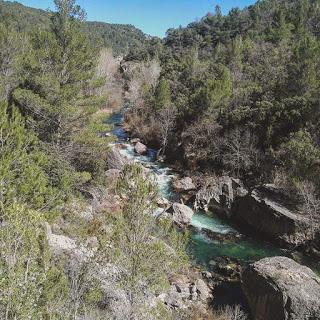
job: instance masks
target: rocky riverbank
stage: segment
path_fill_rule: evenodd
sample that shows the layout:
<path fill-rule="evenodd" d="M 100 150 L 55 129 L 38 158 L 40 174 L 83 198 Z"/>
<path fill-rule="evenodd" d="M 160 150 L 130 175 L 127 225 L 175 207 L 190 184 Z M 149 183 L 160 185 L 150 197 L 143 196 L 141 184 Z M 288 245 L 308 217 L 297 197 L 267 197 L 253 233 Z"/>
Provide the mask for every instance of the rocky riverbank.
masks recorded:
<path fill-rule="evenodd" d="M 242 288 L 242 275 L 248 263 L 259 260 L 259 255 L 245 260 L 223 254 L 225 248 L 234 247 L 241 243 L 245 246 L 250 245 L 252 239 L 245 234 L 256 236 L 260 239 L 267 239 L 289 250 L 283 251 L 274 251 L 273 255 L 283 254 L 301 259 L 301 254 L 291 254 L 290 251 L 298 249 L 303 251 L 303 245 L 311 241 L 307 231 L 310 222 L 298 212 L 293 213 L 294 206 L 289 199 L 282 198 L 280 190 L 270 185 L 263 186 L 249 191 L 240 180 L 228 176 L 212 177 L 201 175 L 182 176 L 174 175 L 172 179 L 171 187 L 173 194 L 163 196 L 159 201 L 159 206 L 163 208 L 162 215 L 170 217 L 179 228 L 189 228 L 197 244 L 199 239 L 207 239 L 208 243 L 208 251 L 211 245 L 213 252 L 220 248 L 221 254 L 215 257 L 207 263 L 203 275 L 207 280 L 208 285 L 211 290 L 213 298 L 212 302 L 215 306 L 239 303 L 246 307 L 247 301 Z M 232 225 L 236 226 L 233 231 L 229 230 L 225 233 L 199 224 L 195 221 L 200 218 L 199 211 L 207 212 L 209 219 L 213 212 L 227 220 Z M 141 141 L 137 139 L 131 140 L 133 152 L 140 157 L 146 154 L 145 148 L 140 145 Z M 261 206 L 248 200 L 254 197 Z M 265 215 L 265 219 L 259 217 Z M 269 219 L 273 222 L 268 224 Z M 245 232 L 240 233 L 237 229 Z M 265 247 L 269 245 L 264 242 Z"/>

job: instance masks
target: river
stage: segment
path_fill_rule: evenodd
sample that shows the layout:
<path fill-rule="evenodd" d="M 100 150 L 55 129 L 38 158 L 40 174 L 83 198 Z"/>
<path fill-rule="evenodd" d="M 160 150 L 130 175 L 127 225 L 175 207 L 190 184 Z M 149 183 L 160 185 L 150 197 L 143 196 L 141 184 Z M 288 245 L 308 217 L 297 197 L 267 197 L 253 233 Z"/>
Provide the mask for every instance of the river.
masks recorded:
<path fill-rule="evenodd" d="M 238 230 L 227 221 L 225 221 L 212 213 L 209 215 L 202 212 L 196 212 L 193 217 L 192 221 L 191 236 L 189 248 L 189 254 L 193 262 L 199 265 L 204 269 L 214 271 L 216 259 L 220 257 L 227 257 L 241 262 L 246 263 L 258 260 L 264 257 L 279 255 L 284 255 L 283 251 L 264 241 L 258 241 L 246 236 L 242 236 L 239 230 Z M 156 161 L 156 150 L 148 149 L 148 154 L 144 156 L 138 155 L 134 150 L 134 146 L 128 142 L 128 136 L 121 125 L 122 117 L 122 113 L 116 113 L 107 122 L 114 125 L 113 133 L 117 138 L 116 144 L 121 144 L 120 153 L 131 160 L 139 163 L 153 171 L 157 180 L 161 195 L 169 200 L 177 200 L 177 196 L 173 191 L 171 184 L 172 180 L 178 175 L 172 169 Z M 241 236 L 233 241 L 215 241 L 208 238 L 203 230 L 207 229 L 226 237 L 231 234 L 237 234 Z"/>

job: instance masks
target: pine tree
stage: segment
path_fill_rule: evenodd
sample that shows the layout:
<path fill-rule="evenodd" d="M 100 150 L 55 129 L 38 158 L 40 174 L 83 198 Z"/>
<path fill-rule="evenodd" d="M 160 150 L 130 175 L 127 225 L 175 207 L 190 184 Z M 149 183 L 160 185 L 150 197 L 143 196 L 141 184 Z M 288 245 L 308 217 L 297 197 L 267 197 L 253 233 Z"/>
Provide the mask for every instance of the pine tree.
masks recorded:
<path fill-rule="evenodd" d="M 68 1 L 55 1 L 58 11 L 52 15 L 51 32 L 44 31 L 38 32 L 31 39 L 32 51 L 25 65 L 25 71 L 29 75 L 22 87 L 14 92 L 14 100 L 25 115 L 31 115 L 34 120 L 33 125 L 42 140 L 61 146 L 69 142 L 85 123 L 98 106 L 100 101 L 94 95 L 94 88 L 102 83 L 94 79 L 96 62 L 98 56 L 91 46 L 89 41 L 82 29 L 82 21 L 85 14 L 75 5 L 75 1 Z"/>

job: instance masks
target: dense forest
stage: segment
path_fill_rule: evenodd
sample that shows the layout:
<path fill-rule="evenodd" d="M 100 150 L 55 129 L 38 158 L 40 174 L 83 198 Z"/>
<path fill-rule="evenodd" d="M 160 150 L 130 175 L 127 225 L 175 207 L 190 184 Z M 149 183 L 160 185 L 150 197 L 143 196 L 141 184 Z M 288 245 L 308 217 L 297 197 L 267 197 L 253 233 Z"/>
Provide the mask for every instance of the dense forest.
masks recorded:
<path fill-rule="evenodd" d="M 85 22 L 82 27 L 88 34 L 90 39 L 95 46 L 112 48 L 114 55 L 123 55 L 127 53 L 131 47 L 141 46 L 146 39 L 146 35 L 140 30 L 131 25 L 112 24 L 100 22 Z M 7 26 L 15 29 L 20 32 L 25 32 L 34 31 L 34 29 L 48 29 L 50 22 L 50 12 L 38 9 L 31 8 L 24 6 L 17 2 L 11 2 L 0 0 L 0 21 Z"/>
<path fill-rule="evenodd" d="M 117 79 L 117 61 L 108 50 L 94 46 L 84 29 L 85 12 L 73 1 L 55 0 L 56 11 L 49 13 L 3 3 L 1 13 L 7 19 L 2 19 L 0 25 L 0 255 L 0 319 L 127 319 L 140 318 L 149 310 L 153 319 L 169 317 L 170 313 L 146 299 L 145 295 L 152 298 L 154 293 L 165 289 L 168 285 L 168 275 L 187 266 L 187 258 L 184 250 L 186 242 L 185 236 L 177 233 L 172 224 L 163 220 L 156 224 L 151 214 L 159 192 L 154 182 L 140 165 L 128 164 L 116 172 L 118 179 L 107 177 L 107 164 L 113 138 L 104 136 L 111 129 L 105 122 L 107 114 L 103 111 L 110 99 L 110 88 L 114 89 L 114 80 L 111 76 Z M 28 28 L 34 18 L 45 24 L 45 28 Z M 11 13 L 3 11 L 4 5 L 8 5 Z M 24 15 L 29 16 L 30 21 L 23 19 Z"/>
<path fill-rule="evenodd" d="M 319 89 L 320 85 L 320 2 L 316 0 L 302 0 L 286 1 L 264 0 L 242 10 L 234 9 L 224 17 L 219 7 L 198 21 L 192 23 L 185 28 L 169 29 L 163 42 L 151 40 L 142 48 L 130 52 L 126 59 L 130 61 L 146 61 L 155 59 L 160 61 L 161 69 L 160 81 L 156 87 L 146 85 L 140 94 L 145 98 L 132 113 L 131 121 L 137 135 L 142 135 L 146 142 L 159 146 L 168 159 L 188 167 L 192 170 L 229 173 L 244 179 L 250 184 L 274 181 L 283 185 L 298 184 L 305 180 L 319 189 L 320 173 Z M 158 119 L 162 119 L 160 126 Z"/>
<path fill-rule="evenodd" d="M 149 37 L 133 26 L 86 21 L 86 14 L 75 0 L 53 0 L 55 11 L 46 11 L 25 7 L 18 3 L 0 0 L 0 319 L 11 320 L 43 319 L 58 320 L 156 320 L 218 320 L 277 319 L 299 320 L 303 318 L 320 319 L 320 288 L 318 274 L 320 262 L 320 0 L 262 0 L 244 9 L 233 9 L 225 16 L 219 8 L 187 26 L 168 30 L 165 38 Z M 259 227 L 250 229 L 244 222 L 246 218 Z M 275 198 L 269 198 L 262 191 L 276 194 Z"/>

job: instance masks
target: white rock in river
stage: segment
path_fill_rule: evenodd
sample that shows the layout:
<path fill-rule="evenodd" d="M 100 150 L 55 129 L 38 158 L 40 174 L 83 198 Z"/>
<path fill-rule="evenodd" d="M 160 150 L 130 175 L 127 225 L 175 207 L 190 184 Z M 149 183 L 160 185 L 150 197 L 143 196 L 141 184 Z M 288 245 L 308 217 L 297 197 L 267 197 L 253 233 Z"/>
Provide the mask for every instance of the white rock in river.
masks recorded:
<path fill-rule="evenodd" d="M 192 209 L 185 205 L 178 203 L 174 203 L 172 207 L 173 209 L 173 221 L 180 225 L 188 225 L 190 224 L 194 213 Z"/>
<path fill-rule="evenodd" d="M 147 146 L 146 146 L 140 142 L 137 142 L 135 145 L 135 149 L 136 153 L 140 154 L 141 155 L 146 154 L 147 152 Z"/>

